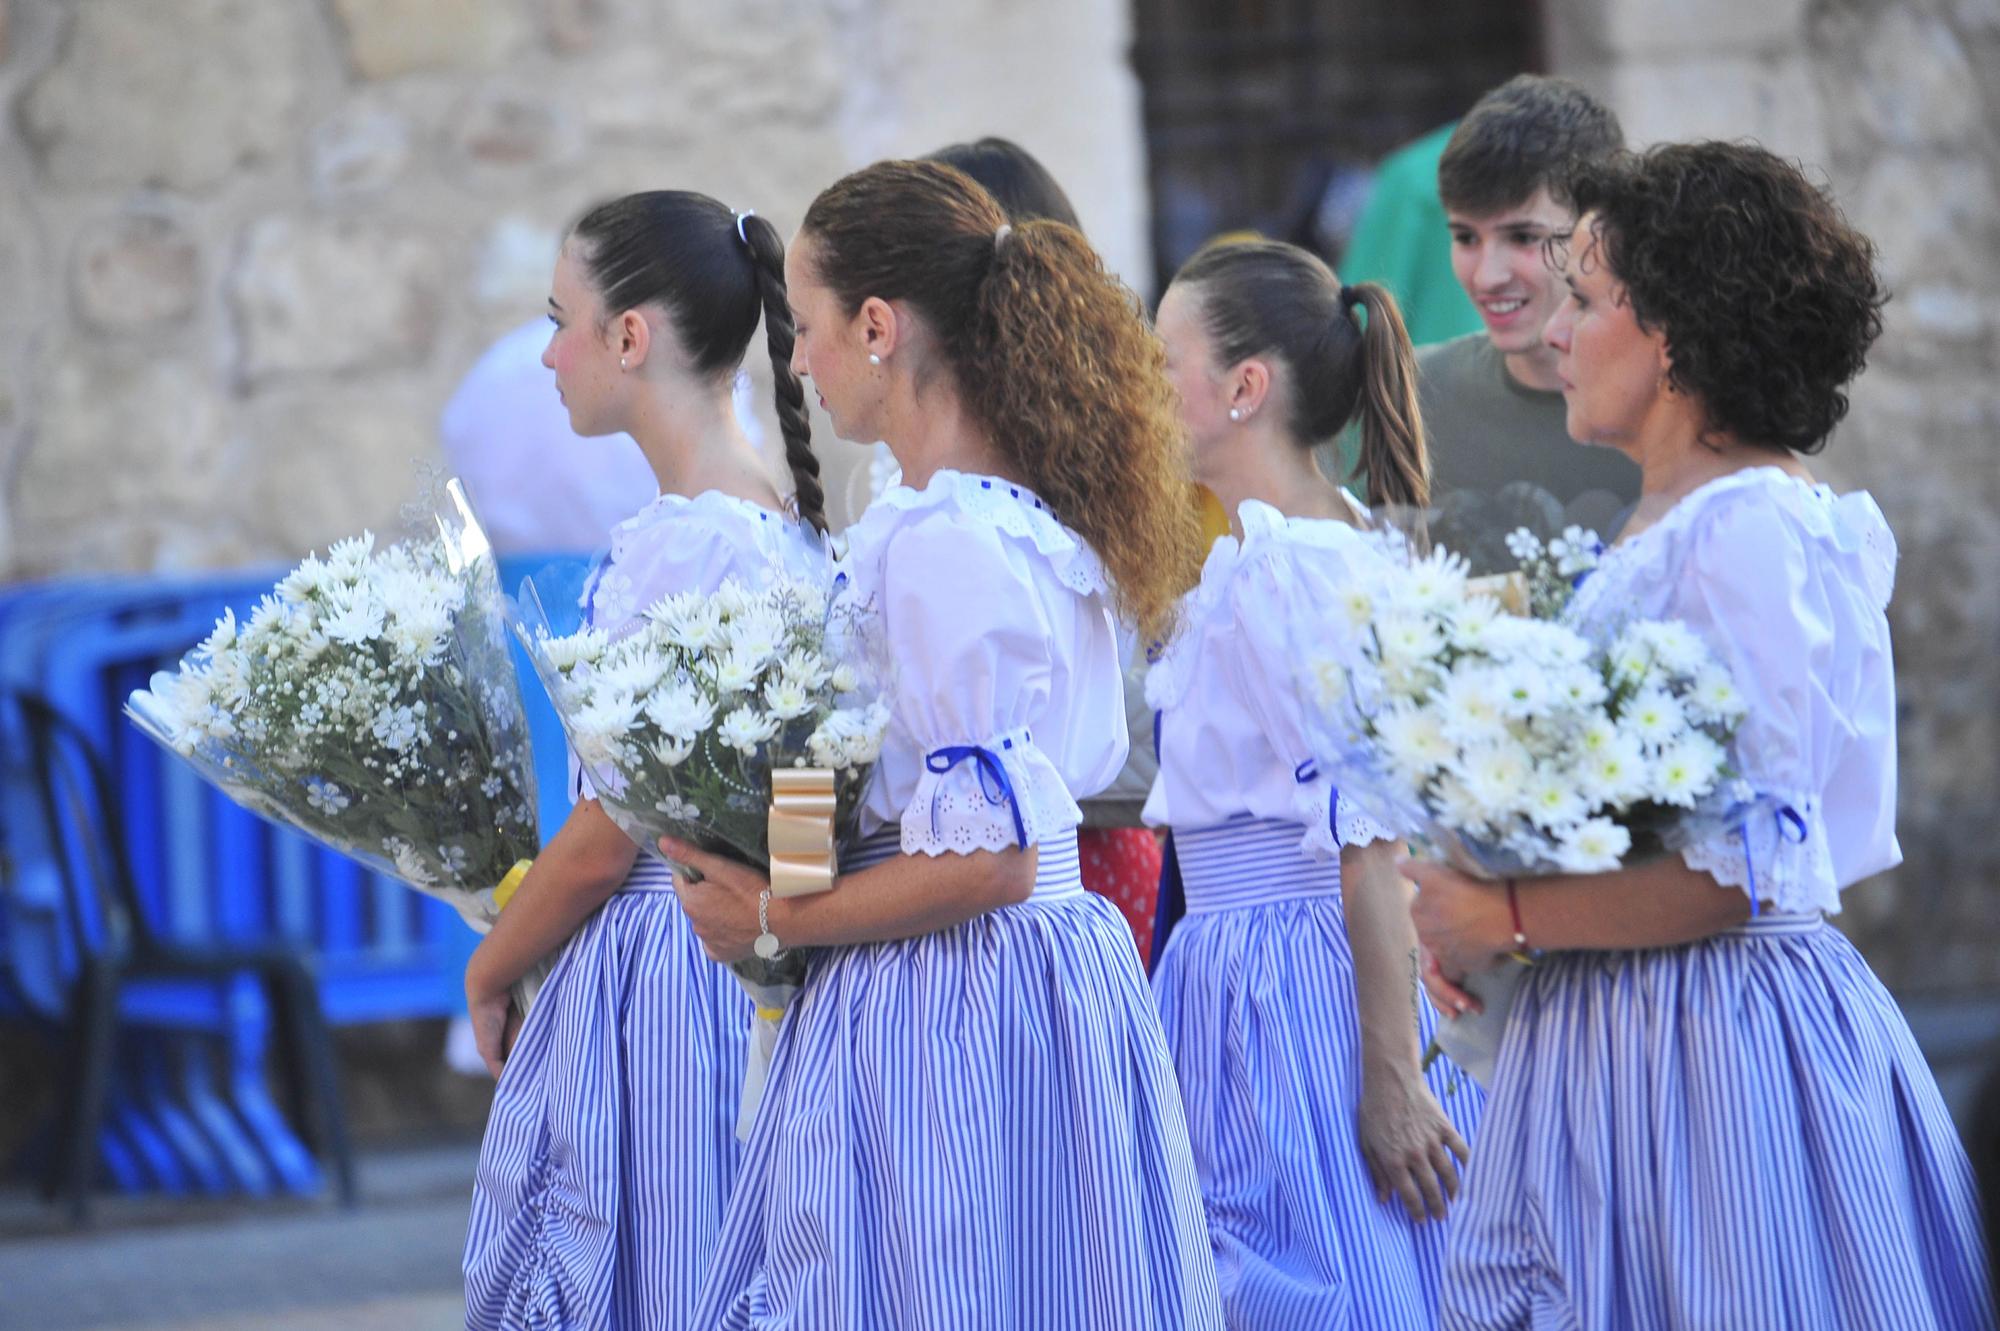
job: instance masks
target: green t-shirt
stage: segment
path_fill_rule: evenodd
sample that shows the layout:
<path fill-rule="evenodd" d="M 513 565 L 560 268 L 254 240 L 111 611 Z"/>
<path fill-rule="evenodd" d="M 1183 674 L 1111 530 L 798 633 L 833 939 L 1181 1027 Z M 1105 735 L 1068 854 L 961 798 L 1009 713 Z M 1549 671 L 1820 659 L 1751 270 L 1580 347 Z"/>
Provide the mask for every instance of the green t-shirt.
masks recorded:
<path fill-rule="evenodd" d="M 1482 331 L 1422 348 L 1417 351 L 1420 407 L 1431 458 L 1433 503 L 1441 512 L 1431 531 L 1434 540 L 1465 552 L 1480 572 L 1513 566 L 1504 551 L 1504 528 L 1526 524 L 1549 536 L 1572 522 L 1611 538 L 1638 497 L 1640 477 L 1637 466 L 1615 449 L 1577 444 L 1568 435 L 1563 394 L 1524 387 L 1507 372 L 1502 355 Z M 1533 495 L 1521 482 L 1546 494 Z"/>

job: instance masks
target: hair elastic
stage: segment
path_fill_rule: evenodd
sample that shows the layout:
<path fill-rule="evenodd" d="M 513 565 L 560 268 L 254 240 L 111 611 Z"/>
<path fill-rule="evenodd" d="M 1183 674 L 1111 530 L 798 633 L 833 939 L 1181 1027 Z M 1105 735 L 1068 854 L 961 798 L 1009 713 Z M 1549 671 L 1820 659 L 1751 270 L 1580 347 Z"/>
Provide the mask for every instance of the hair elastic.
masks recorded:
<path fill-rule="evenodd" d="M 756 215 L 755 209 L 747 209 L 734 214 L 735 220 L 736 232 L 743 244 L 749 245 L 745 227 L 747 219 Z"/>

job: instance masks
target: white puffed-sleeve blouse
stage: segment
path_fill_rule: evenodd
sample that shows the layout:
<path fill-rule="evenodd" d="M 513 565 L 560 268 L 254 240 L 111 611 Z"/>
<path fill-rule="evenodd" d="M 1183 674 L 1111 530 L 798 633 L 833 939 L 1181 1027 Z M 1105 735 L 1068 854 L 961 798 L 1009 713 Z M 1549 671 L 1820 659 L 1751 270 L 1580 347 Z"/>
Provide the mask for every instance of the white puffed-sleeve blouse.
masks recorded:
<path fill-rule="evenodd" d="M 617 638 L 634 631 L 646 609 L 664 597 L 685 593 L 711 594 L 732 578 L 754 591 L 778 576 L 825 585 L 832 572 L 825 543 L 808 524 L 743 499 L 712 490 L 692 497 L 664 493 L 611 531 L 609 551 L 588 578 L 580 599 L 584 622 Z M 572 754 L 569 765 L 571 798 L 582 798 L 595 793 Z"/>
<path fill-rule="evenodd" d="M 1679 501 L 1658 523 L 1612 548 L 1579 589 L 1567 612 L 1571 622 L 1594 637 L 1607 638 L 1632 618 L 1678 619 L 1697 633 L 1729 668 L 1749 707 L 1735 739 L 1735 764 L 1761 802 L 1740 824 L 1683 849 L 1687 863 L 1784 911 L 1838 911 L 1840 890 L 1902 860 L 1895 830 L 1897 779 L 1894 669 L 1886 607 L 1892 591 L 1898 548 L 1875 501 L 1863 492 L 1841 496 L 1773 467 L 1756 467 L 1712 480 Z"/>
<path fill-rule="evenodd" d="M 1338 796 L 1331 781 L 1313 765 L 1303 722 L 1302 677 L 1289 644 L 1303 641 L 1302 626 L 1318 626 L 1328 633 L 1349 631 L 1337 608 L 1342 590 L 1375 563 L 1391 557 L 1391 539 L 1336 520 L 1287 517 L 1266 503 L 1249 499 L 1238 510 L 1242 538 L 1224 537 L 1211 549 L 1199 585 L 1186 599 L 1180 631 L 1147 675 L 1147 699 L 1159 712 L 1160 767 L 1143 815 L 1148 823 L 1186 829 L 1212 827 L 1241 815 L 1303 823 L 1302 851 L 1319 859 L 1337 854 L 1339 847 L 1388 838 L 1389 832 Z"/>
<path fill-rule="evenodd" d="M 838 603 L 880 636 L 873 648 L 889 670 L 890 723 L 862 810 L 861 833 L 900 822 L 903 851 L 933 855 L 1031 845 L 1073 830 L 1082 819 L 1076 800 L 1102 790 L 1122 767 L 1127 748 L 1119 647 L 1106 576 L 1097 556 L 1027 488 L 1000 478 L 944 469 L 921 490 L 893 486 L 848 530 Z"/>

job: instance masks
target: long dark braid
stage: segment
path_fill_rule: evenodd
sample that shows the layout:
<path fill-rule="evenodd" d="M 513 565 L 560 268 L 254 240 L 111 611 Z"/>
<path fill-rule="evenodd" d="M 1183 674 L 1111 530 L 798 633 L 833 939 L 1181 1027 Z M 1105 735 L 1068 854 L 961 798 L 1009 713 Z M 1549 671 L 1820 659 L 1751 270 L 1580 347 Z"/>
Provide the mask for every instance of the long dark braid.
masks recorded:
<path fill-rule="evenodd" d="M 775 228 L 762 217 L 746 214 L 739 221 L 755 267 L 773 373 L 775 406 L 784 442 L 786 461 L 795 485 L 795 500 L 800 517 L 823 534 L 827 528 L 819 461 L 811 448 L 810 427 L 802 383 L 792 368 L 795 334 L 784 277 L 784 248 Z"/>

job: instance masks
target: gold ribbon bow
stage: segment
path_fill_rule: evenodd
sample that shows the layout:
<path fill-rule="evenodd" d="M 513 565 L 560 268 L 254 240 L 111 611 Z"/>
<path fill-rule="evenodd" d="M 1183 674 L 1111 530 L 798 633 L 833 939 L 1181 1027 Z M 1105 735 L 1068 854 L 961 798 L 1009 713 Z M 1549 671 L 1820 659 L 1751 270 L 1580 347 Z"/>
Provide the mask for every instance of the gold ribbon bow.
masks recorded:
<path fill-rule="evenodd" d="M 833 887 L 834 857 L 835 776 L 830 768 L 774 768 L 772 774 L 772 802 L 768 820 L 771 896 L 790 897 L 826 891 Z"/>

